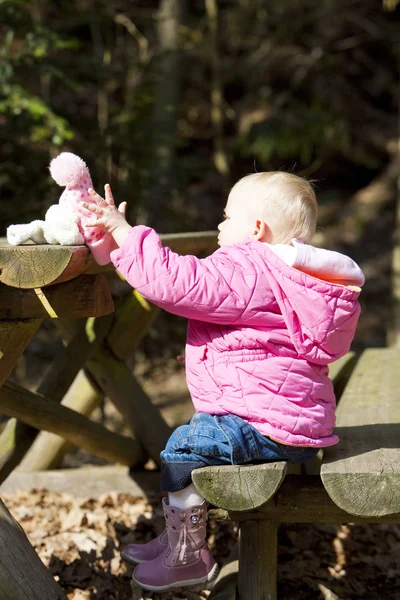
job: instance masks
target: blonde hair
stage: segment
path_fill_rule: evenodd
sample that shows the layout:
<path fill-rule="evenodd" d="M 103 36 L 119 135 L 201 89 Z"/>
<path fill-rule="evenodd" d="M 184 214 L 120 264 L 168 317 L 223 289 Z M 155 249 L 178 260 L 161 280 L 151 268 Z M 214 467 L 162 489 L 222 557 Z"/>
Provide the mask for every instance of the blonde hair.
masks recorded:
<path fill-rule="evenodd" d="M 261 218 L 266 222 L 272 233 L 272 243 L 288 243 L 293 237 L 308 243 L 316 231 L 317 213 L 317 202 L 315 193 L 310 183 L 301 177 L 290 173 L 279 172 L 263 172 L 247 175 L 238 181 L 231 190 L 229 198 L 247 202 L 252 218 Z"/>

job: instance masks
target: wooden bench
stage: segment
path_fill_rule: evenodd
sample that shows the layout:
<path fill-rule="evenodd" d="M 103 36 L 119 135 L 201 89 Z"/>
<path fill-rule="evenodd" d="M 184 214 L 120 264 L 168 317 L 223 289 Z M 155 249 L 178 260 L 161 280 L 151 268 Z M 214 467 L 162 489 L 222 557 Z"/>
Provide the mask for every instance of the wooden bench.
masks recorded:
<path fill-rule="evenodd" d="M 216 600 L 277 600 L 277 529 L 280 523 L 329 523 L 333 522 L 372 523 L 400 523 L 400 351 L 395 349 L 369 349 L 363 353 L 345 388 L 337 409 L 337 431 L 341 443 L 325 450 L 319 475 L 288 475 L 288 466 L 285 462 L 245 466 L 207 467 L 193 472 L 193 480 L 200 493 L 216 508 L 210 511 L 210 519 L 238 521 L 240 526 L 239 567 L 237 581 L 231 590 L 211 595 Z"/>

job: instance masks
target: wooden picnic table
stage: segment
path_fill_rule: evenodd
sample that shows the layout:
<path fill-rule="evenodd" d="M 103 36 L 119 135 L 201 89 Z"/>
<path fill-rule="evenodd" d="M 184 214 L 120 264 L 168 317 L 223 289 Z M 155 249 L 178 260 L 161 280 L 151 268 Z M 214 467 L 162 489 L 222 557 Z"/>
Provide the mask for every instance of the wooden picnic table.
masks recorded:
<path fill-rule="evenodd" d="M 47 469 L 58 461 L 68 444 L 73 444 L 109 461 L 133 467 L 141 465 L 150 457 L 157 463 L 171 431 L 158 409 L 140 386 L 126 363 L 127 357 L 135 350 L 159 311 L 126 284 L 128 293 L 119 299 L 115 309 L 110 287 L 110 277 L 116 277 L 113 266 L 97 267 L 86 245 L 73 247 L 28 244 L 20 246 L 9 246 L 5 239 L 0 239 L 0 414 L 11 417 L 0 435 L 0 485 L 21 461 L 26 470 Z M 32 600 L 65 600 L 65 596 L 40 561 L 23 532 L 0 500 L 0 598 L 25 600 L 27 589 Z M 35 391 L 28 390 L 7 379 L 45 318 L 54 319 L 65 341 L 64 349 L 54 359 Z M 170 248 L 182 254 L 208 253 L 216 248 L 216 232 L 165 235 L 161 238 Z M 110 398 L 130 426 L 132 436 L 124 436 L 108 430 L 88 417 L 105 396 Z"/>

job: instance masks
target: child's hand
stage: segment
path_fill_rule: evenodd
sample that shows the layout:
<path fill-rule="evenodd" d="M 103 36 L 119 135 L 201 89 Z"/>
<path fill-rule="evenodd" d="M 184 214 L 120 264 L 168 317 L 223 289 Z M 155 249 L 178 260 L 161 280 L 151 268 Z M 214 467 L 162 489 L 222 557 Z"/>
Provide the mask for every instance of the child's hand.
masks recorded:
<path fill-rule="evenodd" d="M 110 186 L 106 183 L 105 188 L 105 200 L 91 188 L 87 191 L 93 200 L 93 203 L 82 202 L 82 206 L 93 214 L 93 219 L 87 222 L 85 226 L 92 227 L 102 227 L 108 233 L 112 235 L 120 247 L 132 228 L 127 222 L 125 218 L 126 206 L 126 202 L 121 203 L 117 210 Z"/>

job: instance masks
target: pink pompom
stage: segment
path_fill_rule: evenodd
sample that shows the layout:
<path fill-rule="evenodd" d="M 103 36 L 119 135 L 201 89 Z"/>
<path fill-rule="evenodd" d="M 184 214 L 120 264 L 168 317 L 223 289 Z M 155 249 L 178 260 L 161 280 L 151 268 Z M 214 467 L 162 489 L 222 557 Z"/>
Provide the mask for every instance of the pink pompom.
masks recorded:
<path fill-rule="evenodd" d="M 88 168 L 83 160 L 78 156 L 69 152 L 64 152 L 51 161 L 50 166 L 50 172 L 52 177 L 58 185 L 67 187 L 68 188 L 74 188 L 85 178 L 91 181 Z"/>

